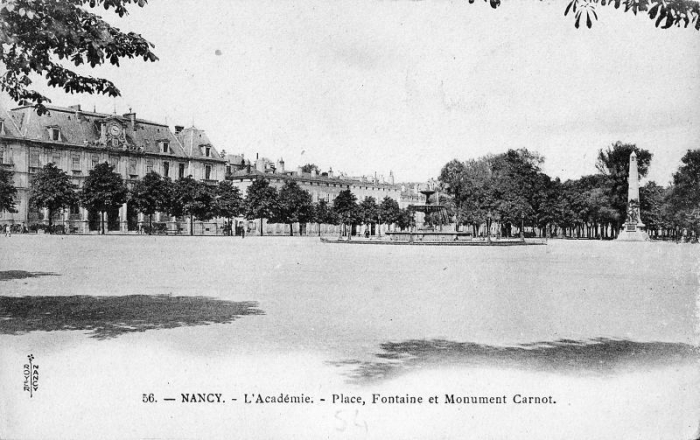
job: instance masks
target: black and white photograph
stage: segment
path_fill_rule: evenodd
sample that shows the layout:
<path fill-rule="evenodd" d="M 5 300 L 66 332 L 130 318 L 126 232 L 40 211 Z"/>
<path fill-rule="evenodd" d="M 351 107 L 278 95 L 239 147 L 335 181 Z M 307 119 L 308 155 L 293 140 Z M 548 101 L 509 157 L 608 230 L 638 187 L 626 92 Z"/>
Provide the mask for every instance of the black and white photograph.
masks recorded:
<path fill-rule="evenodd" d="M 627 439 L 700 440 L 700 2 L 691 0 L 0 0 L 0 438 L 8 440 L 79 439 Z"/>

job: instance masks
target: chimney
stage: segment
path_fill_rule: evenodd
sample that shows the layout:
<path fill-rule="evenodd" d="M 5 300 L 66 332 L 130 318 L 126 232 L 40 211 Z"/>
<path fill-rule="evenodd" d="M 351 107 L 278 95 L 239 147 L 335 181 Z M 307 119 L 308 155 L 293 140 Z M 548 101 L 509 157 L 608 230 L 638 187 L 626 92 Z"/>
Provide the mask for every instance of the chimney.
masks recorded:
<path fill-rule="evenodd" d="M 129 113 L 124 114 L 123 117 L 127 117 L 130 119 L 131 129 L 134 130 L 135 130 L 135 113 L 131 111 L 133 110 L 130 107 L 129 109 Z"/>
<path fill-rule="evenodd" d="M 328 177 L 330 178 L 334 178 L 334 174 L 332 168 L 333 167 L 330 167 L 328 173 Z"/>
<path fill-rule="evenodd" d="M 255 170 L 263 173 L 265 172 L 265 161 L 258 158 L 255 162 Z"/>
<path fill-rule="evenodd" d="M 181 133 L 184 129 L 184 126 L 178 125 L 176 125 L 175 128 L 175 134 L 177 135 Z"/>
<path fill-rule="evenodd" d="M 389 176 L 389 183 L 392 185 L 396 184 L 395 183 L 393 172 L 394 171 L 390 171 Z"/>
<path fill-rule="evenodd" d="M 285 172 L 285 163 L 283 159 L 284 158 L 280 158 L 277 164 L 277 172 L 281 174 L 284 174 Z"/>

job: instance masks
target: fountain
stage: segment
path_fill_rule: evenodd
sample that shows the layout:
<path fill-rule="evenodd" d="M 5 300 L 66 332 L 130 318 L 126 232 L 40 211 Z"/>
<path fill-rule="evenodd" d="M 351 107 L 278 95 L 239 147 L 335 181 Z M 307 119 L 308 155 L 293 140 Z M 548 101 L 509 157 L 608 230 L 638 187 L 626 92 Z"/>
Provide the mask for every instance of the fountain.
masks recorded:
<path fill-rule="evenodd" d="M 321 237 L 321 241 L 327 243 L 370 244 L 405 245 L 432 245 L 465 246 L 481 246 L 485 245 L 504 246 L 535 244 L 545 244 L 531 242 L 527 243 L 523 240 L 493 240 L 489 239 L 484 241 L 473 239 L 471 232 L 465 232 L 457 231 L 456 225 L 452 223 L 446 206 L 440 203 L 436 182 L 432 178 L 419 193 L 425 195 L 425 202 L 410 205 L 406 208 L 413 213 L 414 219 L 416 213 L 422 213 L 426 221 L 421 228 L 412 227 L 409 231 L 401 231 L 387 232 L 380 238 L 349 240 L 334 240 Z M 429 218 L 430 214 L 437 217 L 438 231 L 434 224 L 430 224 Z M 453 230 L 443 230 L 442 224 L 450 224 L 449 228 Z M 434 196 L 434 201 L 430 199 Z"/>

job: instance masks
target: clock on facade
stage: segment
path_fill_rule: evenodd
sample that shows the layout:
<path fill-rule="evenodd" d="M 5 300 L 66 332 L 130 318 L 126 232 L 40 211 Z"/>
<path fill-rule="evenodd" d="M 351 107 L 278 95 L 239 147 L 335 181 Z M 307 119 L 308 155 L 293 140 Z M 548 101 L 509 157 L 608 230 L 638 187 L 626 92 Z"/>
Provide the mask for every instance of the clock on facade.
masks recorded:
<path fill-rule="evenodd" d="M 121 128 L 117 125 L 111 125 L 110 128 L 110 134 L 114 136 L 118 136 L 120 134 L 121 130 Z"/>

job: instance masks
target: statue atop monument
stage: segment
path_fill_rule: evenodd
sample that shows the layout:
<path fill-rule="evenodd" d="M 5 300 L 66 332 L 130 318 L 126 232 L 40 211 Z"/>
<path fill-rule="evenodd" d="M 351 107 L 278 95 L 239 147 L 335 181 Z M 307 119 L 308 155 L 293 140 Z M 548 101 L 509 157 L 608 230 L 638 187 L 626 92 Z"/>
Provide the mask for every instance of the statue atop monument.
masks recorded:
<path fill-rule="evenodd" d="M 626 221 L 623 225 L 623 228 L 617 239 L 624 241 L 648 241 L 649 237 L 643 228 L 645 227 L 641 219 L 640 210 L 639 183 L 638 166 L 636 154 L 633 150 L 630 156 L 628 184 L 628 197 Z"/>

